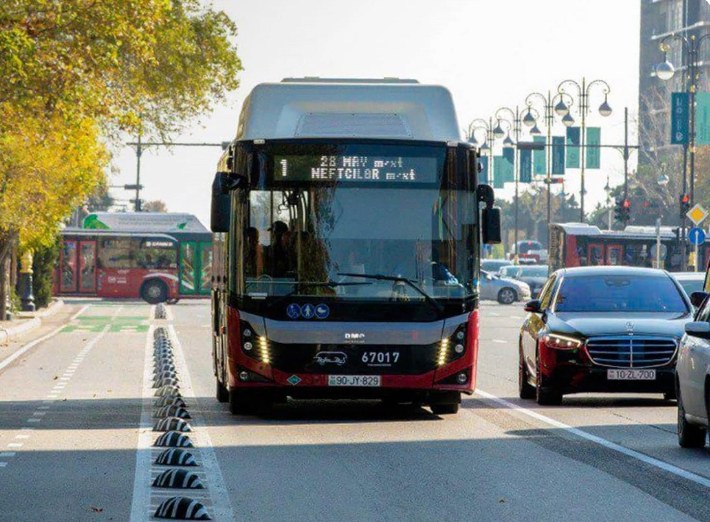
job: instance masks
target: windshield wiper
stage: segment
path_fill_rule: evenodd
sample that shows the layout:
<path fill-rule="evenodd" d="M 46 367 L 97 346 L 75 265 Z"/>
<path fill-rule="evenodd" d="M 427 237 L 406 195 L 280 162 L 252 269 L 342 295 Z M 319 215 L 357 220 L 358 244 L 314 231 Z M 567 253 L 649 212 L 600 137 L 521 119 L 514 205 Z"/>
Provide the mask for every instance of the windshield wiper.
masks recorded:
<path fill-rule="evenodd" d="M 370 282 L 339 282 L 335 281 L 315 282 L 310 282 L 305 281 L 301 282 L 294 282 L 296 288 L 268 304 L 267 307 L 270 308 L 277 304 L 282 302 L 289 297 L 293 296 L 301 291 L 303 287 L 328 287 L 333 288 L 341 286 L 351 286 L 370 285 Z"/>
<path fill-rule="evenodd" d="M 424 297 L 426 301 L 432 305 L 441 316 L 444 310 L 443 306 L 434 299 L 413 281 L 407 278 L 399 276 L 390 276 L 379 274 L 344 273 L 339 273 L 336 275 L 352 277 L 356 277 L 379 280 L 397 282 L 403 282 L 412 288 Z"/>

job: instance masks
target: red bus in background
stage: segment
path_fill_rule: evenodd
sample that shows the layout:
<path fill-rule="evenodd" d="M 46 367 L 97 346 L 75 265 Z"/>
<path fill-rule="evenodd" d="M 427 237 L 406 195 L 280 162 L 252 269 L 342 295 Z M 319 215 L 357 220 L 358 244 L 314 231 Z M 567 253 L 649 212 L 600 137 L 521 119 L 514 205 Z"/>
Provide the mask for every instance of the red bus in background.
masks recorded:
<path fill-rule="evenodd" d="M 83 228 L 66 228 L 60 234 L 60 255 L 55 277 L 55 295 L 72 296 L 89 296 L 115 298 L 142 298 L 150 303 L 176 301 L 182 297 L 209 297 L 212 281 L 212 260 L 211 235 L 193 215 L 175 213 L 95 213 L 86 217 Z"/>
<path fill-rule="evenodd" d="M 550 224 L 549 266 L 551 271 L 567 267 L 606 265 L 625 266 L 658 267 L 657 258 L 660 258 L 660 267 L 669 271 L 681 271 L 681 254 L 680 243 L 673 228 L 667 227 L 660 227 L 660 255 L 657 256 L 657 237 L 655 227 L 629 226 L 623 231 L 601 231 L 598 227 L 580 223 Z M 707 259 L 706 245 L 700 249 L 700 257 Z"/>

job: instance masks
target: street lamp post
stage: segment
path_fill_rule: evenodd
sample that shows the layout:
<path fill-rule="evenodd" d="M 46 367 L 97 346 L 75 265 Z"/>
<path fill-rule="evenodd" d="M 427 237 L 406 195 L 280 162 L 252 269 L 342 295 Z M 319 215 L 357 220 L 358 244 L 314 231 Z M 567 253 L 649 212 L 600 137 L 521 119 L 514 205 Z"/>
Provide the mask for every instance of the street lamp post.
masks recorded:
<path fill-rule="evenodd" d="M 570 94 L 566 91 L 573 86 L 576 90 L 578 104 L 578 108 L 581 119 L 580 132 L 580 146 L 581 152 L 580 165 L 581 177 L 580 200 L 580 222 L 585 223 L 584 203 L 585 199 L 585 169 L 586 151 L 585 147 L 586 135 L 586 117 L 589 110 L 589 100 L 592 88 L 596 86 L 601 87 L 604 95 L 604 101 L 599 107 L 598 111 L 601 116 L 606 117 L 612 114 L 612 110 L 608 103 L 608 96 L 610 89 L 608 83 L 600 79 L 593 80 L 587 84 L 586 80 L 583 76 L 581 84 L 572 79 L 564 80 L 558 85 L 558 93 Z M 555 112 L 564 118 L 570 117 L 570 108 L 562 100 L 555 107 Z"/>
<path fill-rule="evenodd" d="M 493 167 L 493 143 L 495 139 L 492 117 L 487 121 L 481 118 L 472 120 L 468 127 L 467 134 L 469 142 L 476 146 L 479 144 L 475 136 L 475 131 L 480 130 L 485 131 L 485 136 L 481 147 L 481 151 L 488 154 L 488 165 L 487 169 L 488 173 L 488 183 L 492 183 Z"/>
<path fill-rule="evenodd" d="M 513 140 L 509 145 L 515 146 L 514 163 L 514 185 L 515 189 L 514 196 L 514 249 L 515 254 L 514 261 L 517 265 L 519 256 L 518 248 L 519 230 L 519 193 L 520 171 L 520 151 L 518 147 L 522 130 L 522 115 L 518 106 L 513 109 L 506 107 L 500 107 L 495 113 L 495 117 L 499 122 L 504 121 L 509 125 L 509 131 L 512 131 L 513 136 Z M 505 119 L 504 113 L 510 116 L 511 120 Z"/>
<path fill-rule="evenodd" d="M 664 55 L 664 61 L 655 67 L 655 72 L 659 79 L 667 81 L 674 77 L 675 67 L 667 58 L 667 54 L 670 49 L 670 42 L 676 40 L 682 43 L 687 56 L 686 60 L 688 71 L 687 83 L 685 84 L 688 95 L 689 113 L 688 128 L 688 143 L 684 150 L 682 193 L 680 197 L 681 239 L 681 259 L 683 271 L 687 268 L 687 246 L 685 241 L 687 228 L 686 216 L 683 210 L 683 198 L 688 192 L 688 178 L 687 167 L 689 162 L 690 176 L 689 190 L 690 206 L 694 204 L 695 145 L 696 136 L 695 121 L 695 95 L 698 85 L 698 55 L 702 43 L 710 37 L 710 33 L 706 33 L 697 38 L 695 35 L 686 36 L 682 34 L 672 34 L 662 39 L 659 46 Z"/>
<path fill-rule="evenodd" d="M 530 133 L 534 135 L 541 133 L 537 125 L 537 119 L 532 114 L 535 100 L 541 102 L 543 110 L 538 112 L 542 113 L 544 118 L 544 124 L 546 128 L 546 177 L 545 182 L 547 189 L 547 227 L 549 236 L 549 226 L 551 222 L 551 195 L 552 173 L 552 131 L 554 123 L 555 107 L 562 103 L 564 106 L 564 99 L 566 96 L 571 103 L 571 97 L 565 93 L 558 93 L 553 95 L 549 90 L 546 97 L 543 93 L 535 92 L 531 93 L 524 99 L 527 106 L 527 111 L 522 121 L 526 126 L 531 127 Z M 564 126 L 570 126 L 574 121 L 571 117 L 567 121 L 563 120 Z"/>

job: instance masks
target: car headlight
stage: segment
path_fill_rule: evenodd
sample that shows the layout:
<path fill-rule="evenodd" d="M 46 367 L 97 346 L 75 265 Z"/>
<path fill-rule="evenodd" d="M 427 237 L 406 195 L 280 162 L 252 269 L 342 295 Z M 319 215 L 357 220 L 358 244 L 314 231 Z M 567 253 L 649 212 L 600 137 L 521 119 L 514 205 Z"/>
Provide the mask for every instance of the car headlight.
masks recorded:
<path fill-rule="evenodd" d="M 542 339 L 547 347 L 560 350 L 574 350 L 578 349 L 583 345 L 583 341 L 579 339 L 559 334 L 546 334 Z"/>

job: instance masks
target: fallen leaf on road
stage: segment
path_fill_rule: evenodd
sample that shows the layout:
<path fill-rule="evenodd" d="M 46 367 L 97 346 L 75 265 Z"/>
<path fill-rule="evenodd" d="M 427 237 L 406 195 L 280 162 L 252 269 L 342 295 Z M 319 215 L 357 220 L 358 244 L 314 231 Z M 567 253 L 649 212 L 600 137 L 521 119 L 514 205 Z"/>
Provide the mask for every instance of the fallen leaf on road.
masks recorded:
<path fill-rule="evenodd" d="M 497 501 L 500 503 L 506 503 L 507 501 L 505 498 L 501 498 Z"/>
<path fill-rule="evenodd" d="M 103 508 L 101 508 L 94 506 L 90 506 L 91 510 L 94 512 L 100 513 L 103 512 Z"/>
<path fill-rule="evenodd" d="M 56 374 L 53 378 L 53 380 L 57 380 L 58 378 L 58 377 Z"/>

